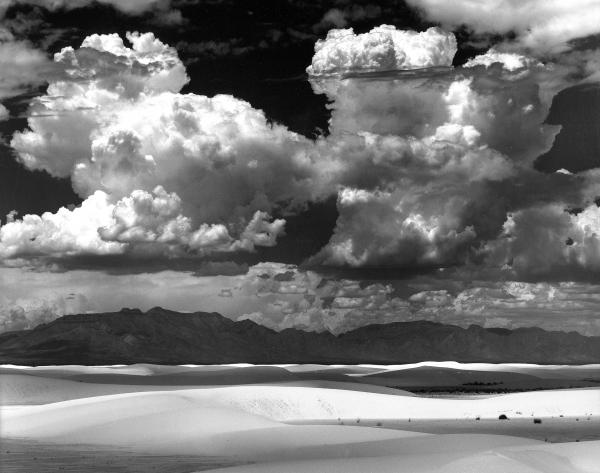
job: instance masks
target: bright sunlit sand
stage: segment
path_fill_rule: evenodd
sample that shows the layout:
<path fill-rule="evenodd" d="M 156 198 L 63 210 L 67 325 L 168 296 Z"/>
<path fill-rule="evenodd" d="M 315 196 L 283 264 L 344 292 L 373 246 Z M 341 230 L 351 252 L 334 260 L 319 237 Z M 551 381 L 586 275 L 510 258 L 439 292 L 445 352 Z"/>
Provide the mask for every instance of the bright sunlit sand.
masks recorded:
<path fill-rule="evenodd" d="M 137 366 L 85 367 L 72 366 L 35 368 L 3 366 L 0 377 L 2 389 L 1 432 L 4 445 L 2 455 L 6 465 L 14 465 L 18 452 L 28 451 L 28 471 L 36 471 L 36 450 L 47 465 L 70 461 L 78 451 L 100 465 L 110 461 L 160 466 L 166 471 L 198 471 L 214 467 L 226 467 L 233 472 L 375 471 L 448 472 L 482 471 L 555 472 L 600 472 L 600 388 L 563 389 L 466 396 L 429 396 L 352 381 L 358 377 L 349 375 L 346 381 L 322 379 L 323 373 L 374 374 L 402 371 L 413 367 L 293 366 L 267 367 L 245 366 Z M 199 385 L 166 385 L 166 380 L 194 379 Z M 511 371 L 514 366 L 484 366 L 481 371 Z M 543 371 L 551 368 L 521 365 L 518 372 Z M 554 367 L 566 376 L 584 368 Z M 452 365 L 452 370 L 474 371 L 472 365 Z M 283 377 L 279 369 L 289 374 L 302 373 L 303 379 Z M 276 376 L 276 381 L 265 381 L 265 373 Z M 139 384 L 133 384 L 131 376 L 139 377 Z M 427 368 L 439 368 L 439 364 L 428 364 Z M 246 382 L 234 383 L 239 376 Z"/>

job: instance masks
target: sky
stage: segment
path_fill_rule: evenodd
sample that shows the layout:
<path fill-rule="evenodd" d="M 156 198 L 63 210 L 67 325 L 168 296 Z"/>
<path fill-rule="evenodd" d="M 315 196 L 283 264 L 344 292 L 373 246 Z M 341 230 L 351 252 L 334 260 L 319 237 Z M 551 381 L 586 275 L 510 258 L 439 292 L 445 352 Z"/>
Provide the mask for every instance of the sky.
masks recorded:
<path fill-rule="evenodd" d="M 216 311 L 235 320 L 249 319 L 277 330 L 290 328 L 341 333 L 364 325 L 422 319 L 465 326 L 538 327 L 600 336 L 600 0 L 456 0 L 318 1 L 296 0 L 75 0 L 0 0 L 0 331 L 30 328 L 65 314 L 160 306 L 184 312 Z"/>

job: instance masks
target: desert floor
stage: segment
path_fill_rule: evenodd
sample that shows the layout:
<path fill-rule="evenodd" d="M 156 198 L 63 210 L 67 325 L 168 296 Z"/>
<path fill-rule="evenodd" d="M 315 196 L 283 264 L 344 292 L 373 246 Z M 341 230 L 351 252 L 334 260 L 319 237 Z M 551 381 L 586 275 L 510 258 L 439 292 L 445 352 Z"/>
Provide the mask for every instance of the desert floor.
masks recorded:
<path fill-rule="evenodd" d="M 72 366 L 33 367 L 0 366 L 0 472 L 195 472 L 221 469 L 225 472 L 501 472 L 600 472 L 600 365 L 564 366 L 461 364 L 449 362 L 394 366 L 244 365 L 210 366 L 169 366 L 147 365 L 94 367 Z"/>

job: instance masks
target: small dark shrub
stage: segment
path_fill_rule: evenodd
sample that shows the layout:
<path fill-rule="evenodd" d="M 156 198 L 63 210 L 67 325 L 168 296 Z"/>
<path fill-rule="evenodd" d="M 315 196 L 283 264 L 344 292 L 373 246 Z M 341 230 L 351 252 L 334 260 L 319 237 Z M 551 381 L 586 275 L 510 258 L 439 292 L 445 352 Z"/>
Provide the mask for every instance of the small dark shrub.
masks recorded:
<path fill-rule="evenodd" d="M 508 418 L 505 414 L 501 414 L 498 418 L 500 420 L 508 420 Z"/>

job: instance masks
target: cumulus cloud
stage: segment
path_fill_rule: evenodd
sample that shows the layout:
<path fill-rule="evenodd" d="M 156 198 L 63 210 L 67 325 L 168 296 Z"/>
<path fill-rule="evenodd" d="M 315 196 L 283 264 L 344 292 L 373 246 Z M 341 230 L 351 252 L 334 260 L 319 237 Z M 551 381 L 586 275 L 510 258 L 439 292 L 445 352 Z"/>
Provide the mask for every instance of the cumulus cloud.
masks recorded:
<path fill-rule="evenodd" d="M 435 267 L 483 262 L 496 267 L 512 260 L 518 244 L 507 246 L 506 227 L 523 212 L 551 204 L 558 208 L 587 206 L 594 198 L 595 176 L 544 175 L 531 169 L 536 158 L 550 148 L 560 127 L 544 124 L 554 94 L 584 77 L 574 64 L 543 62 L 524 54 L 493 49 L 470 60 L 464 67 L 451 68 L 456 46 L 454 36 L 435 27 L 420 33 L 382 26 L 357 36 L 352 30 L 335 30 L 317 44 L 309 71 L 315 92 L 327 95 L 331 112 L 328 134 L 312 141 L 268 120 L 264 113 L 246 102 L 227 95 L 206 96 L 179 93 L 189 79 L 176 51 L 150 34 L 128 34 L 129 46 L 117 35 L 91 35 L 77 48 L 65 48 L 55 55 L 55 66 L 63 72 L 52 80 L 45 95 L 33 100 L 28 119 L 29 129 L 15 133 L 11 142 L 20 161 L 30 169 L 44 170 L 57 177 L 69 177 L 76 192 L 86 200 L 80 209 L 34 218 L 30 215 L 1 229 L 3 253 L 10 256 L 78 254 L 208 254 L 212 252 L 253 251 L 256 246 L 273 246 L 284 231 L 285 219 L 272 220 L 269 215 L 287 216 L 302 210 L 309 203 L 337 194 L 338 222 L 329 243 L 310 260 L 309 264 L 360 267 Z M 96 203 L 103 201 L 102 222 L 92 222 L 83 245 L 69 233 L 61 235 L 54 215 L 64 214 L 65 225 Z M 594 272 L 593 253 L 570 257 L 574 264 Z M 593 239 L 582 237 L 575 247 L 593 248 Z M 15 235 L 32 233 L 28 242 L 19 243 Z M 556 241 L 563 239 L 563 231 L 551 225 Z"/>
<path fill-rule="evenodd" d="M 45 255 L 58 256 L 81 252 L 85 253 L 100 254 L 121 253 L 122 245 L 118 243 L 103 241 L 98 234 L 98 228 L 109 225 L 111 220 L 111 205 L 106 194 L 100 191 L 84 201 L 81 206 L 72 210 L 63 207 L 55 213 L 46 212 L 40 216 L 29 214 L 20 219 L 9 216 L 7 223 L 0 228 L 0 254 L 4 260 L 20 256 L 36 256 Z"/>
<path fill-rule="evenodd" d="M 328 279 L 316 272 L 299 270 L 296 266 L 273 263 L 260 263 L 250 268 L 247 274 L 237 277 L 226 290 L 230 306 L 235 307 L 236 301 L 240 301 L 238 308 L 230 311 L 231 316 L 239 320 L 249 319 L 276 330 L 295 328 L 312 331 L 328 331 L 339 333 L 372 323 L 387 323 L 411 318 L 408 302 L 394 296 L 392 286 L 379 283 L 364 285 L 356 281 L 344 279 Z"/>
<path fill-rule="evenodd" d="M 337 175 L 339 219 L 329 244 L 311 260 L 312 264 L 351 266 L 435 267 L 465 263 L 482 243 L 500 233 L 508 209 L 524 204 L 511 196 L 508 203 L 505 195 L 531 178 L 530 168 L 537 157 L 550 148 L 559 127 L 543 125 L 554 93 L 566 84 L 547 80 L 551 68 L 533 59 L 513 54 L 499 55 L 493 51 L 474 59 L 466 68 L 394 73 L 385 72 L 377 76 L 315 79 L 315 91 L 326 94 L 331 101 L 330 135 L 319 144 L 329 152 L 328 171 Z"/>
<path fill-rule="evenodd" d="M 352 28 L 330 30 L 324 40 L 318 40 L 315 46 L 315 51 L 311 65 L 307 68 L 307 72 L 312 75 L 353 72 L 358 71 L 385 71 L 420 68 L 438 66 L 450 66 L 457 49 L 455 36 L 436 28 L 431 28 L 421 33 L 410 31 L 397 30 L 394 26 L 382 25 L 372 29 L 370 32 L 356 35 Z"/>
<path fill-rule="evenodd" d="M 70 293 L 66 295 L 54 295 L 48 298 L 30 297 L 19 298 L 12 300 L 5 297 L 0 300 L 0 332 L 30 329 L 40 324 L 51 322 L 59 316 L 70 314 L 87 312 L 90 308 L 87 298 L 81 294 Z"/>
<path fill-rule="evenodd" d="M 11 144 L 18 154 L 18 158 L 27 168 L 44 170 L 57 177 L 70 177 L 74 188 L 85 200 L 82 210 L 76 209 L 76 215 L 101 202 L 104 206 L 98 214 L 114 223 L 90 221 L 88 243 L 93 242 L 98 248 L 81 247 L 79 252 L 100 254 L 122 252 L 124 243 L 163 251 L 165 244 L 205 251 L 253 250 L 255 246 L 272 246 L 284 228 L 284 220 L 271 221 L 269 214 L 276 210 L 283 213 L 302 208 L 308 200 L 323 193 L 310 156 L 305 153 L 310 141 L 280 125 L 270 124 L 262 111 L 254 109 L 246 102 L 224 95 L 212 97 L 177 93 L 189 79 L 175 50 L 149 34 L 127 34 L 132 47 L 127 47 L 118 35 L 93 35 L 85 39 L 79 49 L 68 47 L 55 54 L 55 63 L 63 69 L 63 75 L 50 83 L 47 94 L 33 100 L 28 119 L 29 129 L 14 135 Z M 5 249 L 5 255 L 26 254 L 25 244 L 17 245 L 12 233 L 23 233 L 16 223 L 3 230 L 2 244 L 6 248 L 20 247 L 14 251 Z M 43 246 L 40 241 L 66 241 L 63 237 L 52 238 L 52 230 L 59 227 L 41 223 L 33 248 L 39 253 L 54 251 Z M 75 251 L 80 240 L 68 237 L 68 251 Z M 35 216 L 27 216 L 23 221 L 29 225 Z M 172 203 L 162 207 L 166 198 Z"/>
<path fill-rule="evenodd" d="M 579 212 L 573 213 L 559 204 L 538 205 L 520 210 L 509 215 L 503 227 L 503 233 L 499 239 L 488 244 L 489 262 L 506 268 L 520 277 L 551 277 L 561 273 L 563 277 L 576 276 L 578 272 L 585 271 L 596 273 L 600 268 L 600 208 L 593 203 Z"/>
<path fill-rule="evenodd" d="M 5 259 L 26 258 L 49 256 L 57 258 L 81 255 L 100 255 L 123 254 L 127 252 L 173 255 L 189 253 L 201 255 L 213 252 L 254 251 L 256 246 L 273 246 L 278 236 L 283 233 L 285 222 L 280 219 L 272 221 L 267 213 L 257 211 L 237 240 L 231 236 L 227 227 L 221 224 L 201 224 L 198 228 L 194 227 L 191 219 L 181 214 L 181 199 L 174 193 L 168 193 L 159 185 L 151 193 L 141 190 L 137 190 L 113 204 L 105 192 L 97 191 L 72 210 L 63 207 L 55 213 L 46 212 L 40 216 L 27 214 L 20 220 L 9 214 L 6 224 L 0 228 L 0 256 Z"/>
<path fill-rule="evenodd" d="M 31 103 L 28 122 L 30 129 L 14 135 L 11 144 L 18 153 L 19 158 L 27 168 L 44 170 L 57 177 L 67 177 L 79 159 L 90 157 L 92 136 L 100 122 L 106 123 L 114 112 L 131 101 L 147 93 L 177 91 L 189 80 L 175 50 L 158 41 L 152 34 L 142 35 L 128 34 L 133 48 L 126 48 L 118 35 L 92 35 L 84 40 L 80 49 L 76 51 L 71 47 L 64 48 L 53 57 L 56 67 L 64 70 L 64 76 L 51 81 L 46 95 L 35 98 Z M 106 116 L 100 113 L 106 109 Z"/>
<path fill-rule="evenodd" d="M 275 203 L 286 201 L 292 206 L 299 201 L 305 201 L 310 192 L 307 181 L 311 176 L 310 163 L 302 152 L 309 141 L 279 125 L 271 125 L 262 111 L 254 109 L 246 102 L 224 95 L 212 97 L 176 93 L 188 80 L 185 70 L 174 49 L 163 44 L 151 34 L 129 34 L 132 48 L 127 48 L 116 34 L 87 37 L 80 49 L 65 48 L 55 56 L 55 61 L 65 67 L 69 79 L 51 83 L 46 94 L 32 103 L 29 121 L 30 130 L 15 134 L 11 143 L 23 164 L 32 169 L 43 169 L 58 177 L 71 176 L 75 190 L 84 197 L 99 189 L 120 197 L 136 189 L 152 190 L 158 184 L 178 193 L 186 206 L 194 207 L 193 217 L 204 218 L 248 217 L 258 210 L 271 211 Z"/>
<path fill-rule="evenodd" d="M 314 331 L 327 331 L 341 333 L 370 324 L 427 320 L 467 327 L 472 324 L 490 327 L 516 328 L 520 327 L 539 326 L 549 330 L 575 330 L 588 335 L 600 334 L 600 318 L 596 315 L 600 298 L 594 285 L 577 283 L 527 283 L 514 281 L 500 282 L 473 282 L 454 290 L 443 289 L 444 279 L 430 280 L 424 285 L 429 288 L 415 291 L 414 287 L 419 286 L 418 280 L 408 281 L 402 291 L 395 289 L 400 283 L 371 282 L 340 278 L 329 278 L 317 272 L 301 270 L 293 265 L 262 263 L 250 268 L 247 274 L 223 281 L 226 286 L 222 289 L 228 295 L 223 303 L 231 317 L 238 320 L 249 319 L 277 330 L 292 328 Z M 401 298 L 397 292 L 409 293 Z"/>
<path fill-rule="evenodd" d="M 343 189 L 338 198 L 338 210 L 340 214 L 334 233 L 328 245 L 313 260 L 326 265 L 361 267 L 361 266 L 392 266 L 407 267 L 444 265 L 456 263 L 476 237 L 473 228 L 457 222 L 457 216 L 465 203 L 464 199 L 450 196 L 450 200 L 445 200 L 446 195 L 438 195 L 436 199 L 421 199 L 414 195 L 406 195 L 400 191 L 393 193 L 370 192 L 356 189 Z M 450 192 L 448 188 L 443 192 Z"/>
<path fill-rule="evenodd" d="M 407 0 L 408 4 L 421 10 L 428 20 L 439 22 L 444 26 L 452 28 L 466 25 L 476 33 L 513 33 L 517 36 L 516 41 L 520 47 L 541 52 L 558 52 L 569 48 L 569 41 L 578 38 L 600 33 L 600 3 L 595 0 L 575 0 L 571 1 L 555 0 L 533 0 L 522 2 L 517 2 L 510 0 L 461 0 L 450 2 L 442 0 Z"/>

